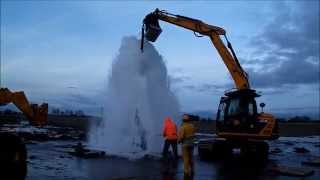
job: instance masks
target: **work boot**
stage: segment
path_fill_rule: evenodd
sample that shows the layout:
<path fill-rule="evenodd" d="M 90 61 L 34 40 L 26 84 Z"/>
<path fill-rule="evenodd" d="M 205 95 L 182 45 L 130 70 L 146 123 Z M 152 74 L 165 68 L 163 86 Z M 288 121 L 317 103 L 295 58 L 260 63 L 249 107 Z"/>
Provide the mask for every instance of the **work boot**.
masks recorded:
<path fill-rule="evenodd" d="M 193 180 L 193 175 L 189 173 L 184 173 L 184 180 Z"/>

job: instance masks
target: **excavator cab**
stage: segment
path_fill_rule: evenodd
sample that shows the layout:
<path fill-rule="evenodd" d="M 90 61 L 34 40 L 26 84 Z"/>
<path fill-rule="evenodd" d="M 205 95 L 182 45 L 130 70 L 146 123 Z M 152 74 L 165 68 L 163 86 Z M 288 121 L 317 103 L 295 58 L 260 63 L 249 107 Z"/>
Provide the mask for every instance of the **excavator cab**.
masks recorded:
<path fill-rule="evenodd" d="M 262 113 L 258 113 L 255 98 L 261 96 L 254 91 L 256 90 L 248 89 L 243 90 L 237 90 L 225 93 L 225 96 L 221 97 L 217 115 L 216 123 L 217 127 L 217 133 L 220 137 L 233 138 L 246 138 L 263 139 L 267 137 L 272 138 L 276 138 L 274 128 L 274 119 L 266 114 Z M 272 128 L 269 132 L 265 130 L 270 127 Z"/>
<path fill-rule="evenodd" d="M 234 132 L 248 132 L 248 125 L 253 123 L 256 118 L 257 114 L 257 108 L 256 104 L 255 97 L 260 96 L 252 91 L 245 91 L 247 92 L 241 91 L 237 91 L 226 93 L 224 97 L 221 98 L 218 110 L 217 117 L 217 123 L 219 131 Z"/>

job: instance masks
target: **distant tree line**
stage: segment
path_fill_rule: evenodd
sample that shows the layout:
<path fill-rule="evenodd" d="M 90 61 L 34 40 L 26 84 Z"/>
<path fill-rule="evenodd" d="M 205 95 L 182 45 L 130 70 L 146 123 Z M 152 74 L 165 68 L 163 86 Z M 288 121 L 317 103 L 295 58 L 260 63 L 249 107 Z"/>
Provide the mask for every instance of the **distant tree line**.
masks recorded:
<path fill-rule="evenodd" d="M 287 118 L 278 118 L 276 119 L 280 122 L 319 122 L 319 120 L 312 120 L 310 117 L 306 116 L 293 116 L 295 117 Z"/>
<path fill-rule="evenodd" d="M 319 120 L 313 120 L 308 116 L 293 116 L 295 117 L 285 118 L 277 118 L 278 122 L 319 122 L 320 118 Z M 191 119 L 191 120 L 196 121 L 206 121 L 208 122 L 215 121 L 215 119 L 209 118 L 203 118 L 197 115 L 189 114 L 188 114 Z"/>
<path fill-rule="evenodd" d="M 87 115 L 81 110 L 62 110 L 58 108 L 53 108 L 49 114 L 53 115 L 68 116 L 83 117 Z M 0 115 L 18 115 L 22 114 L 22 112 L 13 110 L 6 108 L 8 109 L 0 110 Z"/>
<path fill-rule="evenodd" d="M 86 116 L 84 112 L 81 110 L 73 110 L 75 111 L 71 110 L 61 110 L 58 108 L 54 108 L 51 110 L 51 114 L 54 115 L 69 116 L 74 116 L 81 117 Z"/>
<path fill-rule="evenodd" d="M 23 113 L 19 112 L 9 109 L 3 109 L 5 110 L 0 110 L 0 115 L 16 115 L 21 114 Z"/>
<path fill-rule="evenodd" d="M 66 116 L 83 117 L 87 115 L 81 110 L 62 110 L 58 108 L 53 108 L 49 114 L 54 115 Z M 320 119 L 316 120 L 312 120 L 310 117 L 306 116 L 293 116 L 295 117 L 287 118 L 277 118 L 278 122 L 319 122 Z M 188 114 L 192 121 L 202 121 L 211 122 L 216 120 L 208 117 L 204 118 L 197 115 L 192 114 Z M 22 114 L 22 112 L 13 110 L 8 108 L 7 109 L 1 110 L 0 111 L 0 115 L 18 115 Z"/>
<path fill-rule="evenodd" d="M 189 114 L 187 114 L 192 121 L 208 121 L 209 122 L 214 120 L 210 118 L 203 118 L 197 115 Z"/>

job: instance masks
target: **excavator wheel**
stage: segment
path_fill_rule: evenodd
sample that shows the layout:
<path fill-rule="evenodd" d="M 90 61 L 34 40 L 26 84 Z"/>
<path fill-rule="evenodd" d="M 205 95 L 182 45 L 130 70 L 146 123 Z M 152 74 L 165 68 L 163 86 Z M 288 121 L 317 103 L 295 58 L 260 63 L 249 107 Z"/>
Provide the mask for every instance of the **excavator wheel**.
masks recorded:
<path fill-rule="evenodd" d="M 232 148 L 231 144 L 227 141 L 221 140 L 216 140 L 216 141 L 204 144 L 199 144 L 198 146 L 198 150 L 199 156 L 201 160 L 224 160 L 228 159 L 232 157 Z"/>
<path fill-rule="evenodd" d="M 20 180 L 24 180 L 26 178 L 27 172 L 27 152 L 25 144 L 22 141 L 18 136 L 12 134 L 6 133 L 0 133 L 0 179 Z"/>
<path fill-rule="evenodd" d="M 268 159 L 269 146 L 268 143 L 262 141 L 260 142 L 248 142 L 242 149 L 243 152 L 245 157 L 250 160 L 255 162 L 255 164 L 266 164 L 266 163 Z"/>
<path fill-rule="evenodd" d="M 268 160 L 269 148 L 269 147 L 268 143 L 264 142 L 260 142 L 257 146 L 257 152 L 256 157 L 257 155 L 256 159 L 259 160 L 264 163 L 265 162 Z"/>
<path fill-rule="evenodd" d="M 207 144 L 203 143 L 201 144 L 199 144 L 198 147 L 198 154 L 200 159 L 203 160 L 208 160 L 212 159 L 212 151 L 213 147 L 212 144 L 206 143 Z"/>

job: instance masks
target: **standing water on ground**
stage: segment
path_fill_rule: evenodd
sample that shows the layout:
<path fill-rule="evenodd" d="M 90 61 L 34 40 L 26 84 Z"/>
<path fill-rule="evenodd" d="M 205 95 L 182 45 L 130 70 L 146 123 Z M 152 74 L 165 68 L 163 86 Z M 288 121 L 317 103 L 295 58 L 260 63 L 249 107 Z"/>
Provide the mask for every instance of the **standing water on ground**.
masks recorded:
<path fill-rule="evenodd" d="M 169 79 L 164 61 L 152 44 L 145 42 L 144 51 L 142 54 L 140 50 L 140 41 L 135 37 L 124 37 L 119 52 L 113 63 L 106 92 L 105 107 L 103 121 L 97 126 L 91 128 L 89 139 L 89 145 L 104 150 L 108 153 L 113 154 L 136 158 L 148 154 L 159 154 L 162 149 L 162 145 L 163 141 L 162 132 L 163 119 L 167 116 L 171 116 L 176 122 L 179 117 L 179 106 L 176 98 L 170 89 Z"/>

